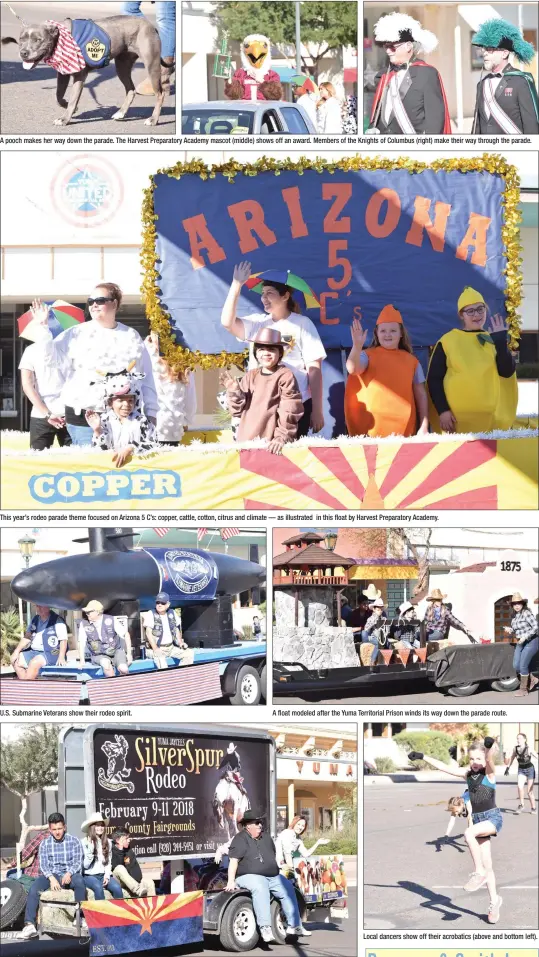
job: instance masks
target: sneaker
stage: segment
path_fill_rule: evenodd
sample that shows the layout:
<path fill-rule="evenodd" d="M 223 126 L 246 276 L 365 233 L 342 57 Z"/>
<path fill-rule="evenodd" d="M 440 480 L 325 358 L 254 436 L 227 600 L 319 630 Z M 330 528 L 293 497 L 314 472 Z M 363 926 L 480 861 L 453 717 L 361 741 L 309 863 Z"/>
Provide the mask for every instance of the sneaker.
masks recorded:
<path fill-rule="evenodd" d="M 464 890 L 469 892 L 473 892 L 479 890 L 486 882 L 486 875 L 474 872 L 468 881 L 464 886 Z"/>
<path fill-rule="evenodd" d="M 533 814 L 537 814 L 537 808 L 535 807 L 533 808 L 531 808 L 530 813 Z"/>
<path fill-rule="evenodd" d="M 80 926 L 81 934 L 82 935 L 89 936 L 89 931 L 87 923 L 85 919 L 81 918 Z"/>
<path fill-rule="evenodd" d="M 498 922 L 500 915 L 500 909 L 503 902 L 502 897 L 498 895 L 495 902 L 490 904 L 488 915 L 488 923 L 494 924 Z"/>
<path fill-rule="evenodd" d="M 297 927 L 287 929 L 287 934 L 295 936 L 312 936 L 312 932 L 308 930 L 302 925 L 298 925 Z"/>
<path fill-rule="evenodd" d="M 520 804 L 517 806 L 516 813 L 519 814 L 524 810 L 524 805 L 522 804 Z"/>
<path fill-rule="evenodd" d="M 261 937 L 263 941 L 267 943 L 271 942 L 275 942 L 275 939 L 272 930 L 271 926 L 265 926 L 260 928 Z"/>
<path fill-rule="evenodd" d="M 30 922 L 25 924 L 22 930 L 19 935 L 19 938 L 24 940 L 28 939 L 32 937 L 38 936 L 38 931 L 34 924 Z"/>
<path fill-rule="evenodd" d="M 135 891 L 136 895 L 139 897 L 147 896 L 148 894 L 148 890 L 146 885 L 142 882 L 140 882 L 137 887 Z"/>

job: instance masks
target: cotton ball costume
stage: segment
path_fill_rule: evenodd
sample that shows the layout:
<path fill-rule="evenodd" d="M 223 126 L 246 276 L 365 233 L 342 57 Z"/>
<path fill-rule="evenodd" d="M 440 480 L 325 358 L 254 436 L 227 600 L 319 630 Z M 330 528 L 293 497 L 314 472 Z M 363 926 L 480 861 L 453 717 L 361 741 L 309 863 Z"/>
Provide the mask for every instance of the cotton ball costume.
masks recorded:
<path fill-rule="evenodd" d="M 263 35 L 253 34 L 246 37 L 242 42 L 241 58 L 242 62 L 242 68 L 236 70 L 231 79 L 225 86 L 225 96 L 230 99 L 239 100 L 282 100 L 283 92 L 279 76 L 271 67 L 271 41 Z"/>
<path fill-rule="evenodd" d="M 147 341 L 145 345 L 151 360 L 158 401 L 157 423 L 156 432 L 158 441 L 163 443 L 172 442 L 181 442 L 185 429 L 192 427 L 193 422 L 196 411 L 196 395 L 194 377 L 193 372 L 189 373 L 187 382 L 169 378 L 167 363 L 159 355 L 158 349 L 152 344 Z"/>

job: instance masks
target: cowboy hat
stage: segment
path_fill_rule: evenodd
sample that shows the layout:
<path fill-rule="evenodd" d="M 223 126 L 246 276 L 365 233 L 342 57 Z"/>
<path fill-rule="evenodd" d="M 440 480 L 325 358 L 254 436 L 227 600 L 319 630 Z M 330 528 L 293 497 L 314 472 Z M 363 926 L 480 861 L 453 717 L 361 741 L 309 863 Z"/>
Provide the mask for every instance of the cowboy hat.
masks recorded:
<path fill-rule="evenodd" d="M 244 813 L 242 818 L 240 822 L 242 825 L 250 823 L 254 823 L 258 821 L 262 821 L 265 817 L 265 815 L 257 812 L 258 811 L 251 809 L 247 809 Z"/>
<path fill-rule="evenodd" d="M 259 345 L 277 346 L 284 349 L 286 344 L 282 340 L 281 334 L 278 330 L 268 327 L 264 327 L 258 331 L 252 339 L 246 340 Z"/>
<path fill-rule="evenodd" d="M 371 602 L 370 607 L 372 608 L 381 607 L 385 607 L 384 602 L 382 598 L 378 598 Z"/>
<path fill-rule="evenodd" d="M 83 822 L 81 826 L 81 830 L 83 833 L 87 833 L 92 825 L 103 823 L 106 827 L 107 821 L 103 815 L 99 812 L 94 812 Z"/>
<path fill-rule="evenodd" d="M 512 595 L 510 602 L 510 604 L 522 603 L 526 605 L 528 600 L 522 596 L 519 592 L 517 592 Z"/>
<path fill-rule="evenodd" d="M 363 595 L 370 600 L 373 600 L 381 598 L 381 591 L 372 583 L 370 583 L 367 589 L 362 592 Z"/>
<path fill-rule="evenodd" d="M 86 612 L 96 611 L 102 613 L 104 609 L 103 605 L 100 601 L 96 600 L 91 600 L 82 610 Z"/>
<path fill-rule="evenodd" d="M 409 601 L 405 601 L 397 609 L 400 615 L 404 615 L 407 611 L 411 610 L 415 610 L 415 606 L 411 603 Z"/>
<path fill-rule="evenodd" d="M 441 590 L 437 588 L 434 588 L 429 595 L 424 599 L 427 601 L 443 601 L 447 598 L 447 594 L 442 594 Z"/>

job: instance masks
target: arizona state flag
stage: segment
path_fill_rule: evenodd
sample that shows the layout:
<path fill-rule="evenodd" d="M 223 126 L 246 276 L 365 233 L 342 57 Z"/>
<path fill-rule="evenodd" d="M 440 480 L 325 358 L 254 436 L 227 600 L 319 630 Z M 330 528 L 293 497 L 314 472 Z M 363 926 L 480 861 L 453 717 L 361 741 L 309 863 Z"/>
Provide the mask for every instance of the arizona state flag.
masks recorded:
<path fill-rule="evenodd" d="M 203 891 L 189 893 L 150 897 L 86 902 L 81 904 L 90 934 L 90 957 L 95 957 L 99 954 L 116 955 L 154 950 L 160 948 L 203 942 Z"/>

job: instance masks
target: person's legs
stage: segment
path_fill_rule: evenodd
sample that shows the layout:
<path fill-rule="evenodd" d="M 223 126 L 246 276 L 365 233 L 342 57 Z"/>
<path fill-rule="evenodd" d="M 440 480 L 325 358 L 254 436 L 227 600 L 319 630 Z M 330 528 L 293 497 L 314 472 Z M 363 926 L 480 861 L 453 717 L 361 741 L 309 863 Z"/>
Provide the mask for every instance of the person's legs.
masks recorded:
<path fill-rule="evenodd" d="M 151 878 L 143 876 L 141 883 L 146 890 L 148 896 L 152 897 L 156 896 L 156 892 L 155 883 Z"/>
<path fill-rule="evenodd" d="M 276 898 L 281 901 L 283 911 L 289 928 L 298 928 L 301 924 L 301 919 L 294 889 L 291 883 L 283 875 L 279 875 L 267 879 L 269 884 L 270 893 Z"/>
<path fill-rule="evenodd" d="M 488 837 L 478 837 L 477 840 L 479 847 L 482 866 L 486 877 L 486 883 L 489 894 L 491 904 L 496 901 L 497 893 L 495 877 L 492 864 L 491 847 L 491 839 Z"/>
<path fill-rule="evenodd" d="M 40 670 L 46 665 L 46 659 L 44 654 L 28 652 L 22 652 L 14 666 L 14 669 L 18 677 L 22 680 L 34 680 L 38 677 Z"/>
<path fill-rule="evenodd" d="M 51 448 L 54 443 L 54 439 L 57 432 L 54 426 L 50 425 L 47 420 L 35 417 L 30 417 L 30 448 L 34 450 L 45 450 Z"/>
<path fill-rule="evenodd" d="M 361 643 L 370 643 L 374 645 L 374 649 L 372 653 L 370 665 L 376 664 L 379 648 L 379 643 L 377 638 L 372 635 L 367 633 L 366 631 L 361 631 Z"/>
<path fill-rule="evenodd" d="M 156 25 L 161 41 L 161 55 L 163 59 L 175 57 L 176 27 L 176 3 L 165 0 L 165 2 L 157 2 L 156 7 Z"/>
<path fill-rule="evenodd" d="M 521 676 L 528 676 L 530 672 L 530 665 L 532 660 L 539 650 L 539 637 L 536 637 L 520 646 L 516 646 L 521 648 L 520 661 L 520 672 Z"/>
<path fill-rule="evenodd" d="M 30 886 L 26 903 L 25 914 L 25 923 L 35 924 L 37 917 L 40 896 L 43 891 L 50 889 L 49 879 L 45 877 L 38 877 Z"/>
<path fill-rule="evenodd" d="M 72 445 L 72 441 L 66 426 L 65 426 L 60 429 L 55 430 L 56 434 L 56 438 L 60 447 L 67 447 Z"/>
<path fill-rule="evenodd" d="M 496 827 L 490 820 L 483 820 L 466 829 L 464 836 L 472 857 L 474 865 L 474 872 L 464 888 L 471 891 L 479 889 L 486 881 L 486 875 L 480 848 L 478 841 L 478 837 L 487 837 L 496 833 Z"/>
<path fill-rule="evenodd" d="M 87 446 L 92 444 L 93 431 L 90 427 L 67 424 L 67 430 L 74 446 Z"/>
<path fill-rule="evenodd" d="M 529 775 L 527 782 L 527 792 L 531 807 L 531 811 L 534 812 L 536 807 L 535 797 L 533 787 L 534 789 L 534 776 Z"/>
<path fill-rule="evenodd" d="M 115 675 L 113 664 L 111 659 L 107 656 L 103 655 L 104 656 L 93 656 L 91 660 L 93 664 L 99 664 L 103 671 L 105 677 L 114 677 Z"/>
<path fill-rule="evenodd" d="M 271 927 L 270 894 L 268 879 L 261 875 L 243 875 L 236 878 L 236 884 L 240 887 L 247 889 L 251 892 L 253 908 L 258 926 L 261 928 L 266 927 Z"/>
<path fill-rule="evenodd" d="M 122 865 L 119 865 L 114 869 L 113 874 L 114 878 L 132 894 L 135 896 L 140 896 L 140 886 L 136 879 L 130 875 L 126 867 Z"/>
<path fill-rule="evenodd" d="M 80 874 L 72 874 L 71 882 L 69 886 L 74 892 L 75 900 L 80 903 L 86 900 L 86 887 L 83 876 Z"/>
<path fill-rule="evenodd" d="M 119 649 L 115 652 L 113 662 L 114 666 L 120 674 L 129 674 L 129 667 L 127 661 L 127 657 L 125 652 L 123 649 Z"/>
<path fill-rule="evenodd" d="M 517 778 L 517 787 L 518 791 L 519 803 L 517 810 L 518 813 L 524 806 L 524 793 L 526 782 L 526 775 L 525 775 L 519 771 Z"/>
<path fill-rule="evenodd" d="M 84 875 L 83 879 L 85 887 L 93 891 L 96 900 L 105 900 L 105 894 L 103 884 L 103 875 Z"/>
<path fill-rule="evenodd" d="M 110 892 L 114 899 L 123 899 L 123 894 L 122 889 L 120 883 L 111 875 L 105 889 Z"/>

